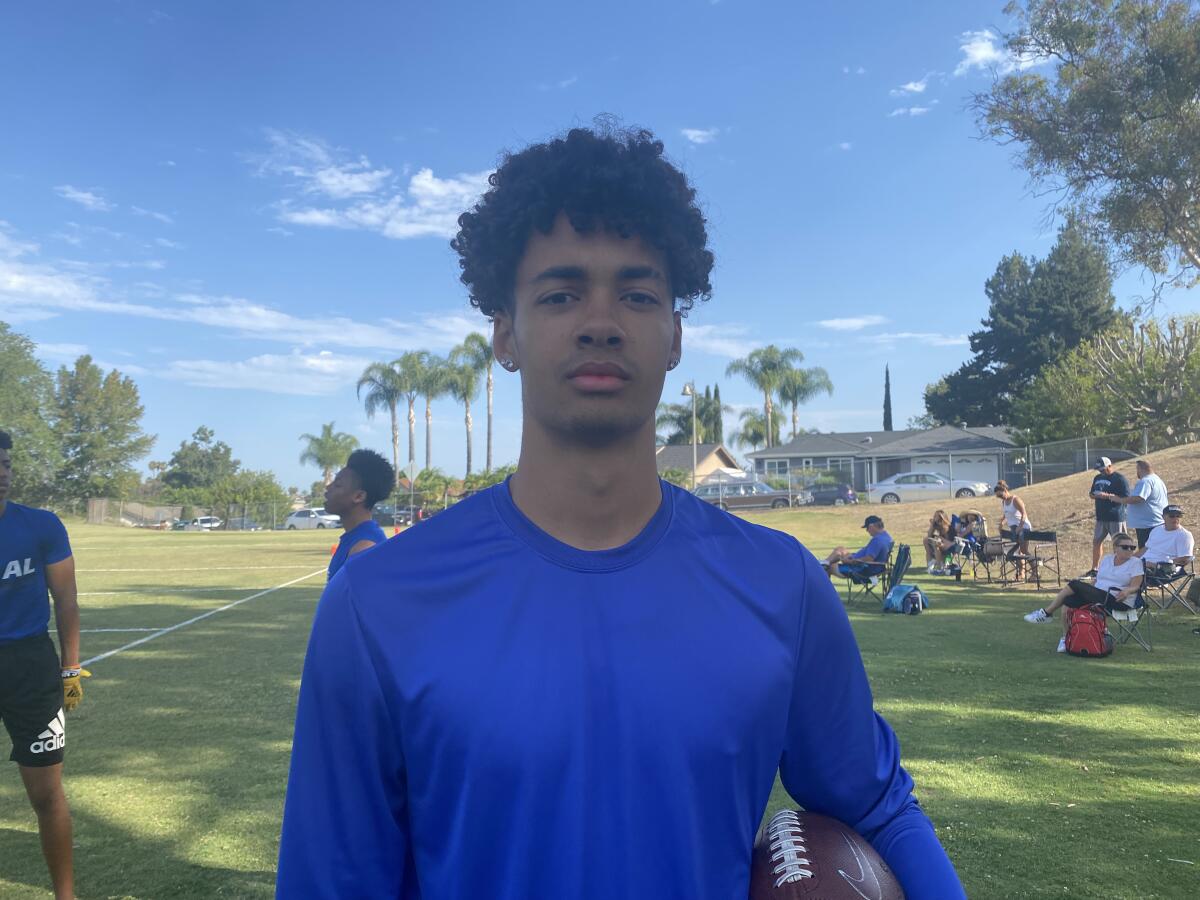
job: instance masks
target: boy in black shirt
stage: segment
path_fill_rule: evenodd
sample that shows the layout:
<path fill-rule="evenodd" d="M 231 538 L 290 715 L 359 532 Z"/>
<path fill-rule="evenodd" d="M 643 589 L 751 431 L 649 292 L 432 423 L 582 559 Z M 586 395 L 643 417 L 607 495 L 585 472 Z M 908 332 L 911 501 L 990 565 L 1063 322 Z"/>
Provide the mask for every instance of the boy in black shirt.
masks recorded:
<path fill-rule="evenodd" d="M 1095 513 L 1096 521 L 1094 530 L 1093 553 L 1091 570 L 1082 577 L 1095 577 L 1103 552 L 1103 545 L 1106 537 L 1126 533 L 1126 507 L 1114 498 L 1129 496 L 1128 482 L 1122 474 L 1116 471 L 1110 458 L 1101 456 L 1093 466 L 1098 471 L 1093 480 L 1089 494 L 1095 499 Z"/>

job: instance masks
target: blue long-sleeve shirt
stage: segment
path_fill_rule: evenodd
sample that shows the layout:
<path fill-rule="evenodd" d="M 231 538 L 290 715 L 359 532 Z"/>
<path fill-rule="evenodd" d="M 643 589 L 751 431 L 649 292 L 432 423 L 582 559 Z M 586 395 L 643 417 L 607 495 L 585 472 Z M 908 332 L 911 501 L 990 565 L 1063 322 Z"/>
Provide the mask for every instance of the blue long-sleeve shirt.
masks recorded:
<path fill-rule="evenodd" d="M 303 673 L 280 851 L 278 897 L 536 900 L 745 900 L 751 847 L 777 771 L 799 805 L 844 821 L 867 837 L 897 874 L 910 900 L 964 897 L 955 872 L 916 801 L 892 729 L 876 714 L 856 643 L 839 599 L 814 558 L 788 535 L 744 522 L 664 483 L 660 509 L 639 535 L 621 548 L 591 552 L 571 548 L 541 531 L 514 506 L 506 483 L 484 492 L 350 562 L 330 582 L 319 605 Z"/>

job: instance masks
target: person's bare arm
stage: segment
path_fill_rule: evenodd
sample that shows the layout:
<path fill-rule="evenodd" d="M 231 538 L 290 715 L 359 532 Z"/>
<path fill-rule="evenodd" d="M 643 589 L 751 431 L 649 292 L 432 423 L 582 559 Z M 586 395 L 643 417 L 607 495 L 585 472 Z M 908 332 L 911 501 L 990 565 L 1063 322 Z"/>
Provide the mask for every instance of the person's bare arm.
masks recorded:
<path fill-rule="evenodd" d="M 61 653 L 61 664 L 64 668 L 79 667 L 79 635 L 80 619 L 75 572 L 75 564 L 72 556 L 46 567 L 46 579 L 54 604 L 54 612 Z"/>
<path fill-rule="evenodd" d="M 376 545 L 376 543 L 372 541 L 364 539 L 359 541 L 353 545 L 349 551 L 348 556 L 352 556 L 363 551 L 370 549 Z"/>

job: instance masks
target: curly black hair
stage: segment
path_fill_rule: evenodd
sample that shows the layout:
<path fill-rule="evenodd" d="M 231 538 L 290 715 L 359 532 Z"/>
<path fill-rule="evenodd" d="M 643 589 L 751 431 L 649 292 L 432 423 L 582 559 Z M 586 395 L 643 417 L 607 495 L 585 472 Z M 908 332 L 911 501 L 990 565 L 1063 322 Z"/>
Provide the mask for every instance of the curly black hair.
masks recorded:
<path fill-rule="evenodd" d="M 512 312 L 515 272 L 534 228 L 548 235 L 558 214 L 565 213 L 578 233 L 585 234 L 603 228 L 625 237 L 636 236 L 665 254 L 676 306 L 685 314 L 697 299 L 706 301 L 711 295 L 710 273 L 715 259 L 707 247 L 706 219 L 696 204 L 695 193 L 682 172 L 664 158 L 664 145 L 647 129 L 621 129 L 601 119 L 594 128 L 573 128 L 564 136 L 505 155 L 499 168 L 489 177 L 490 187 L 473 209 L 458 217 L 459 231 L 450 244 L 460 257 L 461 281 L 469 288 L 470 302 L 489 318 L 501 311 Z"/>
<path fill-rule="evenodd" d="M 11 436 L 8 432 L 0 430 L 0 450 L 11 450 L 13 445 Z"/>
<path fill-rule="evenodd" d="M 361 489 L 366 493 L 365 508 L 370 509 L 380 500 L 390 495 L 395 487 L 395 469 L 381 454 L 369 449 L 356 449 L 349 456 L 344 467 L 353 471 L 358 478 Z"/>

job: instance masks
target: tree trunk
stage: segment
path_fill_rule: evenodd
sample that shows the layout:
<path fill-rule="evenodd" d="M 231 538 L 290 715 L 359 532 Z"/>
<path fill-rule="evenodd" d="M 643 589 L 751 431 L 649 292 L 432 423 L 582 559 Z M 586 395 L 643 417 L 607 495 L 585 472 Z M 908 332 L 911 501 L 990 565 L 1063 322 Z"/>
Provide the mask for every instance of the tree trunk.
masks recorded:
<path fill-rule="evenodd" d="M 398 462 L 399 430 L 397 403 L 394 402 L 390 404 L 393 459 L 394 475 L 393 492 L 398 487 L 398 483 L 400 468 Z"/>
<path fill-rule="evenodd" d="M 470 403 L 469 398 L 464 401 L 465 411 L 465 415 L 464 419 L 466 428 L 466 475 L 470 477 L 472 469 L 472 421 Z"/>
<path fill-rule="evenodd" d="M 332 467 L 325 466 L 323 472 L 324 482 L 327 487 L 332 481 L 333 479 L 333 472 Z"/>
<path fill-rule="evenodd" d="M 797 405 L 794 401 L 792 404 L 792 438 L 794 441 L 798 433 L 798 424 Z"/>
<path fill-rule="evenodd" d="M 489 360 L 486 373 L 487 409 L 487 431 L 485 472 L 491 472 L 493 465 L 493 455 L 492 451 L 493 435 L 493 370 L 491 361 Z"/>
<path fill-rule="evenodd" d="M 773 405 L 770 393 L 764 390 L 766 428 L 765 443 L 767 448 L 772 447 L 773 423 Z"/>
<path fill-rule="evenodd" d="M 432 470 L 431 458 L 432 456 L 431 446 L 432 448 L 431 436 L 432 420 L 431 397 L 426 395 L 426 407 L 425 412 L 426 434 L 425 459 L 425 470 Z"/>
<path fill-rule="evenodd" d="M 408 399 L 408 460 L 410 463 L 415 461 L 416 457 L 415 452 L 415 425 L 416 421 L 415 406 L 415 397 L 411 394 Z M 410 479 L 417 473 L 409 472 Z"/>

